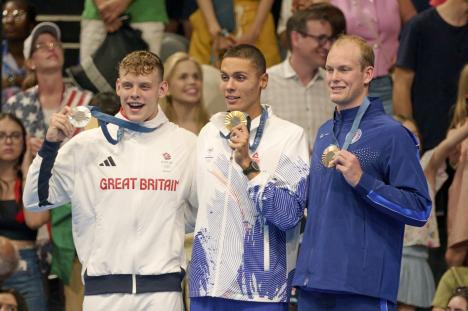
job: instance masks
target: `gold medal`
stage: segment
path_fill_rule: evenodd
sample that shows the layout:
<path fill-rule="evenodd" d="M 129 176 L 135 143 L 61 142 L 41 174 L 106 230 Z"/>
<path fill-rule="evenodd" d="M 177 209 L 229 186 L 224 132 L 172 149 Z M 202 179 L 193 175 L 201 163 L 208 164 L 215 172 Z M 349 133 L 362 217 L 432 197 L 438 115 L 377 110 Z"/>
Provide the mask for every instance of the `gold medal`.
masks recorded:
<path fill-rule="evenodd" d="M 226 128 L 231 132 L 232 128 L 240 124 L 243 124 L 247 126 L 247 120 L 246 116 L 243 112 L 237 111 L 231 111 L 226 114 L 224 122 Z"/>
<path fill-rule="evenodd" d="M 334 158 L 337 152 L 340 151 L 339 147 L 335 145 L 330 145 L 323 151 L 322 156 L 322 162 L 324 166 L 328 168 L 331 168 L 335 165 L 330 162 L 334 159 Z"/>
<path fill-rule="evenodd" d="M 72 109 L 72 113 L 69 117 L 69 120 L 72 125 L 76 128 L 82 128 L 86 126 L 89 122 L 91 118 L 91 112 L 88 107 L 84 106 L 79 106 L 77 107 Z"/>

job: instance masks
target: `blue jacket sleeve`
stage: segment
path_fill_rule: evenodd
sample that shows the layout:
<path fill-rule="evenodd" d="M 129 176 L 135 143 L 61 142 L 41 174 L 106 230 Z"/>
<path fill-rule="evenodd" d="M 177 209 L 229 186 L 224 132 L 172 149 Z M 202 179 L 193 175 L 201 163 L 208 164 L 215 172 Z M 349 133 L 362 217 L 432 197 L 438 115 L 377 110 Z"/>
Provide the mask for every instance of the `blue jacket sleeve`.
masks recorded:
<path fill-rule="evenodd" d="M 271 175 L 266 172 L 263 172 L 249 182 L 248 196 L 254 201 L 259 213 L 270 223 L 284 231 L 294 228 L 303 216 L 304 208 L 306 203 L 309 166 L 307 144 L 303 130 L 300 134 L 286 140 L 281 154 L 278 161 L 275 172 Z"/>
<path fill-rule="evenodd" d="M 355 190 L 367 200 L 373 207 L 395 219 L 409 225 L 421 227 L 426 223 L 430 215 L 432 205 L 428 192 L 427 183 L 419 161 L 417 142 L 413 135 L 403 129 L 400 135 L 394 135 L 387 147 L 383 161 L 386 182 L 381 179 L 364 172 Z"/>

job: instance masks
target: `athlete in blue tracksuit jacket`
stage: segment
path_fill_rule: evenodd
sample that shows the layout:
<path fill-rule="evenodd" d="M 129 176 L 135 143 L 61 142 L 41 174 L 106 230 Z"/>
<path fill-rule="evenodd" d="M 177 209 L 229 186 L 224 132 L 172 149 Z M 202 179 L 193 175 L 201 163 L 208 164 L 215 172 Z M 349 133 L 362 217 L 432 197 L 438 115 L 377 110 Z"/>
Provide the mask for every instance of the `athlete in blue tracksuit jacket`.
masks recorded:
<path fill-rule="evenodd" d="M 311 161 L 308 200 L 308 217 L 297 265 L 293 285 L 300 287 L 304 298 L 299 300 L 299 310 L 391 310 L 395 308 L 398 286 L 404 228 L 405 224 L 423 226 L 430 214 L 431 204 L 424 175 L 418 160 L 418 146 L 414 136 L 384 112 L 381 101 L 377 98 L 367 98 L 367 86 L 372 77 L 372 65 L 369 72 L 359 71 L 362 61 L 362 55 L 369 49 L 356 39 L 347 37 L 338 40 L 332 48 L 327 60 L 327 80 L 332 100 L 338 105 L 334 117 L 320 128 L 317 136 Z M 350 135 L 349 146 L 342 159 L 334 160 L 336 167 L 327 168 L 323 153 L 327 147 L 336 143 L 342 147 L 360 108 L 368 100 L 370 104 L 364 114 L 356 132 Z M 360 173 L 354 186 L 346 167 L 353 156 L 359 162 Z M 360 49 L 361 59 L 355 57 Z M 362 84 L 359 89 L 359 80 Z"/>

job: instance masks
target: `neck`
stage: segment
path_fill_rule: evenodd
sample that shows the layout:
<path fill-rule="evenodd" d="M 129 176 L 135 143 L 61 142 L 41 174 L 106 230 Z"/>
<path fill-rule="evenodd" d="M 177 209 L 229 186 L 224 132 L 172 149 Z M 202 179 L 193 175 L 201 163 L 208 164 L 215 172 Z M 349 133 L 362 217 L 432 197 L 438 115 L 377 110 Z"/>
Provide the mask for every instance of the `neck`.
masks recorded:
<path fill-rule="evenodd" d="M 177 123 L 182 122 L 180 123 L 185 123 L 189 122 L 196 121 L 197 117 L 197 106 L 193 104 L 189 104 L 180 102 L 173 100 L 172 99 L 172 104 L 175 114 L 177 121 Z"/>
<path fill-rule="evenodd" d="M 259 101 L 258 104 L 253 107 L 248 111 L 243 111 L 248 114 L 251 119 L 252 120 L 261 115 L 262 111 L 262 108 Z"/>
<path fill-rule="evenodd" d="M 53 71 L 55 72 L 37 74 L 38 85 L 40 90 L 41 95 L 47 95 L 45 96 L 55 95 L 63 92 L 64 85 L 63 84 L 63 79 L 61 71 Z"/>
<path fill-rule="evenodd" d="M 291 58 L 290 56 L 289 62 L 291 66 L 294 70 L 299 78 L 302 84 L 305 86 L 314 78 L 317 73 L 318 69 L 318 67 L 313 65 L 309 62 L 303 62 L 297 54 L 293 53 L 292 52 Z"/>
<path fill-rule="evenodd" d="M 449 0 L 444 3 L 436 8 L 441 17 L 449 24 L 453 26 L 460 27 L 466 25 L 468 21 L 468 6 L 465 2 L 465 0 Z"/>
<path fill-rule="evenodd" d="M 17 173 L 14 167 L 15 162 L 13 161 L 0 161 L 0 179 L 6 181 L 8 181 L 16 179 Z"/>
<path fill-rule="evenodd" d="M 336 104 L 337 110 L 341 112 L 342 111 L 354 108 L 361 106 L 368 94 L 367 91 L 354 100 L 352 102 L 344 104 Z"/>

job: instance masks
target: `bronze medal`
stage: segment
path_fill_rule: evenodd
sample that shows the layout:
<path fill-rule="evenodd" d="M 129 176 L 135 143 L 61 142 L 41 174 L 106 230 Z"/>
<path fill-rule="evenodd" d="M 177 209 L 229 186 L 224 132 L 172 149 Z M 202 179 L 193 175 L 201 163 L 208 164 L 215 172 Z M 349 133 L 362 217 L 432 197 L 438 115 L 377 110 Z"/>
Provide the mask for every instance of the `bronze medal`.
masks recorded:
<path fill-rule="evenodd" d="M 339 147 L 335 145 L 330 145 L 323 151 L 322 156 L 322 162 L 324 166 L 328 168 L 331 168 L 335 165 L 331 163 L 335 156 L 338 151 L 340 151 Z"/>
<path fill-rule="evenodd" d="M 243 124 L 247 126 L 247 120 L 246 116 L 243 112 L 237 111 L 231 111 L 226 114 L 224 122 L 226 128 L 231 132 L 232 128 L 240 124 Z"/>

